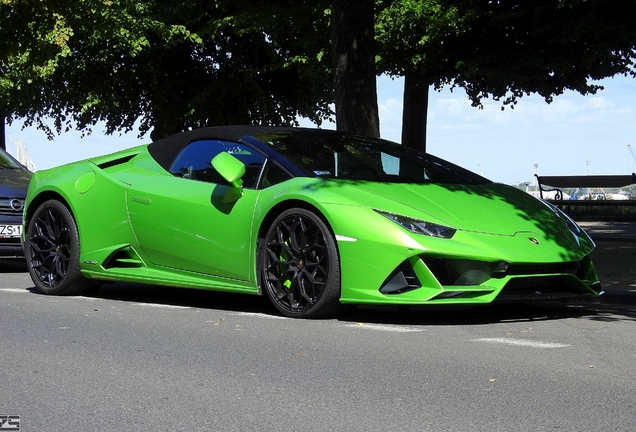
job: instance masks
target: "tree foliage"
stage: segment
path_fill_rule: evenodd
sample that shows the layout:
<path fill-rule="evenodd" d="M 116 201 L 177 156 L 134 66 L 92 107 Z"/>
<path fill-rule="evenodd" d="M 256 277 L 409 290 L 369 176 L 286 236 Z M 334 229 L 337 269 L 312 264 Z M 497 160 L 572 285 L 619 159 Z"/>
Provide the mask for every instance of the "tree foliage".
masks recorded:
<path fill-rule="evenodd" d="M 480 106 L 483 98 L 491 97 L 502 102 L 502 106 L 514 106 L 522 96 L 534 93 L 541 95 L 548 103 L 568 89 L 584 94 L 593 94 L 601 88 L 593 81 L 620 74 L 633 74 L 636 42 L 636 29 L 633 25 L 636 14 L 636 4 L 631 0 L 521 0 L 512 2 L 500 0 L 380 0 L 377 27 L 379 70 L 390 74 L 406 77 L 405 93 L 414 85 L 428 85 L 438 89 L 446 85 L 464 88 L 473 105 Z M 407 112 L 422 109 L 416 106 L 405 105 L 405 128 L 426 126 L 421 124 L 409 125 Z M 425 143 L 402 139 L 404 144 L 414 147 L 425 147 Z"/>
<path fill-rule="evenodd" d="M 471 20 L 470 30 L 460 39 L 468 43 L 467 36 L 472 36 L 475 41 L 473 51 L 476 55 L 457 63 L 458 74 L 453 83 L 465 88 L 474 105 L 478 106 L 482 98 L 490 95 L 508 105 L 515 105 L 519 97 L 532 93 L 540 94 L 548 103 L 566 90 L 571 90 L 584 94 L 593 94 L 601 88 L 592 81 L 620 74 L 636 75 L 633 62 L 636 57 L 636 28 L 632 25 L 636 18 L 636 3 L 632 0 L 554 0 L 534 1 L 516 1 L 516 7 L 493 1 L 480 16 Z M 475 1 L 453 1 L 460 8 L 474 8 Z"/>
<path fill-rule="evenodd" d="M 319 123 L 331 114 L 329 104 L 333 99 L 330 70 L 328 19 L 321 2 L 282 0 L 184 1 L 78 0 L 0 0 L 0 37 L 12 43 L 0 51 L 0 108 L 10 121 L 24 118 L 26 125 L 35 124 L 52 134 L 45 120 L 53 117 L 56 132 L 73 128 L 84 129 L 104 120 L 107 133 L 132 130 L 138 121 L 141 135 L 152 129 L 154 139 L 188 128 L 225 124 L 294 124 L 299 114 Z"/>
<path fill-rule="evenodd" d="M 150 46 L 149 35 L 154 34 L 160 35 L 167 42 L 174 38 L 188 36 L 184 29 L 170 26 L 147 17 L 148 5 L 130 1 L 56 1 L 0 0 L 0 29 L 2 40 L 6 42 L 0 50 L 0 110 L 10 121 L 17 118 L 24 118 L 26 125 L 38 124 L 40 128 L 52 133 L 42 119 L 49 115 L 55 119 L 55 128 L 59 131 L 70 124 L 66 120 L 69 115 L 76 119 L 78 128 L 95 123 L 85 121 L 94 106 L 100 103 L 98 91 L 92 91 L 108 82 L 124 59 L 134 58 L 146 47 Z M 91 75 L 87 67 L 101 68 L 96 75 Z"/>
<path fill-rule="evenodd" d="M 0 115 L 10 122 L 21 118 L 51 133 L 73 128 L 84 129 L 104 120 L 108 133 L 132 130 L 138 124 L 141 135 L 153 129 L 153 139 L 193 127 L 235 123 L 294 124 L 300 115 L 319 124 L 330 116 L 335 93 L 337 128 L 372 135 L 379 130 L 374 72 L 406 77 L 403 144 L 424 149 L 428 87 L 463 87 L 475 107 L 487 96 L 513 107 L 521 96 L 536 92 L 548 102 L 568 89 L 587 95 L 600 89 L 593 81 L 622 73 L 634 75 L 636 5 L 633 0 L 411 0 L 215 0 L 0 0 Z M 46 123 L 48 118 L 54 119 L 52 131 Z"/>

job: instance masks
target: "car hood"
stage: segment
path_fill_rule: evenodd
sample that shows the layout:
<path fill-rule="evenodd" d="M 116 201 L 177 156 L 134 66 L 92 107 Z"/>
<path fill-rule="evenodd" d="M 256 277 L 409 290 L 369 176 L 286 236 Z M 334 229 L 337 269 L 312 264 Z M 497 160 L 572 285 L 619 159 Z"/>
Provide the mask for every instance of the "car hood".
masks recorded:
<path fill-rule="evenodd" d="M 520 190 L 506 185 L 494 183 L 481 185 L 407 184 L 397 184 L 366 182 L 348 183 L 340 192 L 347 195 L 346 188 L 351 190 L 350 198 L 357 197 L 356 201 L 361 205 L 369 206 L 375 209 L 404 215 L 443 224 L 460 230 L 502 235 L 514 235 L 520 232 L 534 232 L 540 234 L 554 233 L 566 229 L 565 221 L 556 215 L 554 210 L 543 202 Z"/>
<path fill-rule="evenodd" d="M 32 174 L 30 171 L 11 168 L 0 168 L 0 196 L 5 197 L 10 197 L 21 198 L 25 197 Z"/>

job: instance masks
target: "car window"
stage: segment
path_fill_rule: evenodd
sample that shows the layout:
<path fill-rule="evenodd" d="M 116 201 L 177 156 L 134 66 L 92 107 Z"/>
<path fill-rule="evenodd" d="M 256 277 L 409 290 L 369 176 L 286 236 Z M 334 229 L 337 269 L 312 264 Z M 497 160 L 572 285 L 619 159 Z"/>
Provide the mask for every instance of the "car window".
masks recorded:
<path fill-rule="evenodd" d="M 280 154 L 310 177 L 335 178 L 400 183 L 479 184 L 490 183 L 490 181 L 476 174 L 429 154 L 415 151 L 388 141 L 351 135 L 298 130 L 273 133 L 258 133 L 253 136 Z"/>
<path fill-rule="evenodd" d="M 292 177 L 271 161 L 266 164 L 261 183 L 261 187 L 264 188 L 275 185 L 284 181 L 288 180 Z"/>
<path fill-rule="evenodd" d="M 234 142 L 218 140 L 199 140 L 191 143 L 183 149 L 171 166 L 169 170 L 174 176 L 200 181 L 215 183 L 227 183 L 211 164 L 211 160 L 218 154 L 222 152 L 227 152 L 245 164 L 246 168 L 246 172 L 243 178 L 244 187 L 249 188 L 254 188 L 259 174 L 265 160 L 264 156 L 247 146 Z"/>
<path fill-rule="evenodd" d="M 20 169 L 22 168 L 10 155 L 6 153 L 1 149 L 0 150 L 0 167 L 5 168 L 13 168 Z"/>

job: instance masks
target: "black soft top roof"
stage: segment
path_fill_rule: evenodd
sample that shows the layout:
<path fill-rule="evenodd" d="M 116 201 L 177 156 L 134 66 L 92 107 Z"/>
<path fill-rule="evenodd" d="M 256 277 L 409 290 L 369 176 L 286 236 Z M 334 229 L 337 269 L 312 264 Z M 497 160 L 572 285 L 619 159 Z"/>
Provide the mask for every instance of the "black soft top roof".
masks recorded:
<path fill-rule="evenodd" d="M 341 151 L 345 153 L 350 152 L 351 145 L 362 150 L 374 149 L 377 154 L 384 152 L 401 160 L 412 160 L 420 167 L 436 173 L 437 179 L 433 180 L 429 177 L 422 179 L 411 176 L 401 176 L 390 175 L 390 179 L 383 177 L 382 181 L 422 181 L 443 183 L 474 184 L 492 183 L 491 181 L 467 170 L 429 154 L 419 152 L 385 140 L 365 137 L 333 130 L 280 126 L 219 126 L 215 127 L 202 128 L 176 134 L 149 144 L 148 150 L 152 157 L 167 171 L 184 148 L 194 141 L 207 140 L 218 140 L 240 142 L 249 145 L 276 163 L 293 176 L 316 176 L 325 171 L 324 166 L 335 163 L 320 160 L 314 156 Z M 310 164 L 311 160 L 321 164 L 314 166 Z M 303 155 L 311 155 L 308 162 Z"/>
<path fill-rule="evenodd" d="M 167 171 L 174 160 L 187 145 L 195 141 L 202 140 L 225 140 L 238 142 L 247 135 L 265 133 L 302 130 L 304 128 L 269 126 L 219 126 L 217 127 L 211 127 L 201 128 L 190 131 L 177 133 L 171 136 L 158 140 L 148 145 L 148 150 L 152 157 Z M 314 130 L 312 129 L 304 129 L 305 130 Z"/>

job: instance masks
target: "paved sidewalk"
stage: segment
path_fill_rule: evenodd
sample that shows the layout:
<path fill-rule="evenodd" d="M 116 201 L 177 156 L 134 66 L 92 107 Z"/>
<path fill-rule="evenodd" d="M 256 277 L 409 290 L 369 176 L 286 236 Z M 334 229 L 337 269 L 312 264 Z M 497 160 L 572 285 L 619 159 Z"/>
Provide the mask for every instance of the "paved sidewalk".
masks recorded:
<path fill-rule="evenodd" d="M 636 242 L 636 223 L 632 222 L 614 222 L 584 221 L 578 222 L 576 223 L 581 227 L 596 241 L 606 240 L 632 242 Z"/>
<path fill-rule="evenodd" d="M 601 282 L 605 294 L 598 299 L 604 302 L 623 304 L 636 304 L 636 223 L 630 222 L 577 222 L 585 230 L 596 243 L 597 247 L 591 255 Z"/>

